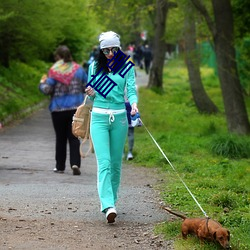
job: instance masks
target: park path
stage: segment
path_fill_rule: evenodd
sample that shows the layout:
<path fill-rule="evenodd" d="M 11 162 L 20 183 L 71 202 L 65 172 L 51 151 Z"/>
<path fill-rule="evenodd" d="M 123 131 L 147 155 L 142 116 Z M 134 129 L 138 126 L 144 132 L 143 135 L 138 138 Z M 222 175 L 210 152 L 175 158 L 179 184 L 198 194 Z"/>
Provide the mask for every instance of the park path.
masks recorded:
<path fill-rule="evenodd" d="M 160 236 L 154 236 L 153 229 L 155 224 L 165 221 L 168 215 L 160 209 L 160 200 L 156 187 L 161 178 L 156 170 L 129 165 L 124 162 L 122 182 L 119 201 L 117 205 L 118 217 L 114 225 L 107 225 L 104 215 L 100 213 L 99 202 L 96 186 L 96 163 L 94 153 L 82 160 L 82 176 L 73 176 L 69 164 L 64 174 L 55 174 L 52 170 L 55 164 L 54 159 L 54 134 L 48 109 L 45 106 L 30 116 L 10 126 L 0 130 L 0 246 L 0 250 L 15 249 L 68 249 L 72 250 L 83 249 L 171 249 L 171 242 L 163 241 Z M 137 76 L 138 86 L 143 86 L 147 80 L 147 76 L 142 72 L 138 72 Z"/>

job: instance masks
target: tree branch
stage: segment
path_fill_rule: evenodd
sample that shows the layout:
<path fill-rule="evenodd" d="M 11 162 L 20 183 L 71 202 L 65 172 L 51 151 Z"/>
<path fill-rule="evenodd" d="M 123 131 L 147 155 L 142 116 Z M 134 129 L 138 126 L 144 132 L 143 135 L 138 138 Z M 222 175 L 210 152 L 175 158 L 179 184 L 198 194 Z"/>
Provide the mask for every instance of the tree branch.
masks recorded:
<path fill-rule="evenodd" d="M 204 4 L 199 0 L 190 0 L 194 6 L 201 14 L 205 19 L 209 29 L 211 32 L 213 36 L 214 38 L 216 34 L 216 29 L 215 25 L 206 8 Z"/>

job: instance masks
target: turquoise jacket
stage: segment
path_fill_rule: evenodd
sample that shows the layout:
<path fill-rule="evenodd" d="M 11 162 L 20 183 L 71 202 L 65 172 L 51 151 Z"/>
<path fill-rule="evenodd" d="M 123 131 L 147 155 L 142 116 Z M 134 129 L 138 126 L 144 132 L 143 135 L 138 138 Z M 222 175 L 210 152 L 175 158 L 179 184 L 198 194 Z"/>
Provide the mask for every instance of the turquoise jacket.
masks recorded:
<path fill-rule="evenodd" d="M 106 98 L 104 97 L 96 91 L 95 92 L 95 98 L 91 97 L 89 98 L 93 100 L 93 107 L 103 108 L 108 109 L 124 109 L 125 107 L 124 99 L 125 87 L 126 89 L 127 97 L 130 104 L 137 103 L 138 101 L 136 88 L 136 84 L 134 67 L 131 67 L 124 77 L 120 76 L 118 71 L 116 74 L 113 74 L 113 71 L 106 75 L 117 84 L 107 95 Z M 95 68 L 96 62 L 94 62 L 90 65 L 88 73 L 88 82 L 89 84 L 92 79 L 94 80 L 90 83 L 93 87 L 96 80 L 97 82 L 98 80 L 102 75 L 102 73 L 100 73 L 93 79 L 96 73 L 96 69 Z"/>

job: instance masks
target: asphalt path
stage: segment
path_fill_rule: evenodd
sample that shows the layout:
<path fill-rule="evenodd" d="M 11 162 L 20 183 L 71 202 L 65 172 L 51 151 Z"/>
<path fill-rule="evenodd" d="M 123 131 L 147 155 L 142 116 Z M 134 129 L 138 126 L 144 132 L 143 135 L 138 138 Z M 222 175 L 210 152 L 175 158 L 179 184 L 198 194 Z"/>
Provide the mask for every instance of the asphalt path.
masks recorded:
<path fill-rule="evenodd" d="M 81 169 L 82 174 L 79 176 L 73 176 L 69 164 L 69 157 L 67 157 L 67 166 L 64 174 L 59 174 L 52 172 L 55 165 L 54 155 L 55 153 L 55 138 L 50 115 L 47 106 L 40 109 L 28 117 L 9 126 L 0 130 L 0 218 L 19 217 L 26 219 L 38 220 L 49 217 L 51 219 L 58 221 L 62 220 L 91 222 L 104 223 L 106 222 L 104 215 L 100 211 L 100 207 L 96 184 L 96 176 L 97 168 L 95 155 L 91 154 L 86 158 L 82 160 Z M 122 180 L 117 207 L 118 213 L 117 223 L 125 223 L 135 222 L 143 224 L 148 223 L 153 225 L 166 220 L 168 215 L 160 208 L 160 202 L 158 192 L 154 187 L 159 183 L 160 177 L 156 170 L 133 166 L 124 161 L 123 167 Z M 137 83 L 140 88 L 147 80 L 147 76 L 140 72 L 137 76 Z"/>
<path fill-rule="evenodd" d="M 18 211 L 27 216 L 37 216 L 40 214 L 33 213 L 36 209 L 43 210 L 48 209 L 48 204 L 60 203 L 60 207 L 52 216 L 62 217 L 69 216 L 74 219 L 84 218 L 86 220 L 104 220 L 103 216 L 99 211 L 99 200 L 97 195 L 96 180 L 96 173 L 97 169 L 95 155 L 91 154 L 86 158 L 82 160 L 81 169 L 82 173 L 81 176 L 73 176 L 69 164 L 68 159 L 65 174 L 57 174 L 52 171 L 55 166 L 54 154 L 55 142 L 54 133 L 49 113 L 46 107 L 12 127 L 6 129 L 0 133 L 0 185 L 1 209 L 8 212 L 9 208 L 15 208 L 17 203 L 22 209 Z M 127 207 L 134 207 L 138 205 L 137 212 L 128 216 L 122 213 L 120 217 L 127 220 L 137 220 L 142 222 L 157 221 L 162 219 L 162 215 L 153 212 L 154 205 L 150 199 L 147 203 L 147 195 L 153 184 L 151 180 L 146 178 L 149 173 L 147 168 L 137 168 L 124 164 L 123 171 L 123 180 L 120 192 L 120 201 L 118 207 L 119 210 L 126 211 Z M 65 211 L 64 206 L 68 206 L 72 202 L 72 211 L 76 207 L 79 213 L 61 214 Z M 28 210 L 25 204 L 31 204 Z"/>

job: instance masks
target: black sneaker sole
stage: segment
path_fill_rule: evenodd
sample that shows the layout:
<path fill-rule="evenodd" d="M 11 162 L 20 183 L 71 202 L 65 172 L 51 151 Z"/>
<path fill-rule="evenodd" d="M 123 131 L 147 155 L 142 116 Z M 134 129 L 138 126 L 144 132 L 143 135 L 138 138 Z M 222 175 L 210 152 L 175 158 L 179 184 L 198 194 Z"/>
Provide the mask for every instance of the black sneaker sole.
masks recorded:
<path fill-rule="evenodd" d="M 62 170 L 53 170 L 54 174 L 55 173 L 63 174 L 65 172 Z"/>
<path fill-rule="evenodd" d="M 73 175 L 81 175 L 81 172 L 79 168 L 75 168 L 71 169 L 73 170 Z"/>
<path fill-rule="evenodd" d="M 116 213 L 110 213 L 107 217 L 108 223 L 114 223 L 115 221 L 115 219 L 117 215 Z"/>

